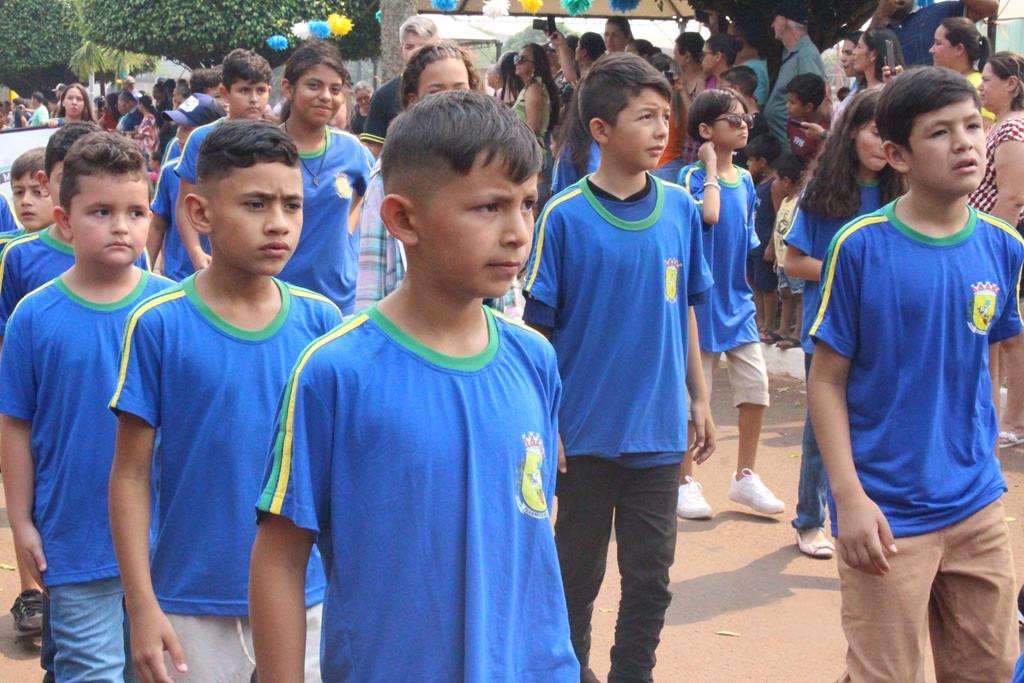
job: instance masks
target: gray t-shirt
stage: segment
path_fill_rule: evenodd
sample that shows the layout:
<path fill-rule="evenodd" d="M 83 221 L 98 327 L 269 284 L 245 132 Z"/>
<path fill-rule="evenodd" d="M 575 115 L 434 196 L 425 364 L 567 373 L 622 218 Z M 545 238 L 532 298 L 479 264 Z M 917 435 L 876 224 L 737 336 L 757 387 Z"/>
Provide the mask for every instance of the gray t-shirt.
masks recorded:
<path fill-rule="evenodd" d="M 778 76 L 764 109 L 764 114 L 771 132 L 775 135 L 784 149 L 788 149 L 789 145 L 787 130 L 786 88 L 791 79 L 800 74 L 809 73 L 816 74 L 824 79 L 824 63 L 818 50 L 808 36 L 804 35 L 792 49 L 784 51 L 782 62 Z"/>

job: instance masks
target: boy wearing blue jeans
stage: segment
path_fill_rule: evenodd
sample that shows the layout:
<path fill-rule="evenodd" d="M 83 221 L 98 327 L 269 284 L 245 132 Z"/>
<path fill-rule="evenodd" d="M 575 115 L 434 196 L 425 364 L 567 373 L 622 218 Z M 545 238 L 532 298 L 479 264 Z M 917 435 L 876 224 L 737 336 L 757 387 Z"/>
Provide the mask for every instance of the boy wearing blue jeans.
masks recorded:
<path fill-rule="evenodd" d="M 107 133 L 93 133 L 77 141 L 67 156 L 56 220 L 63 237 L 74 245 L 74 266 L 21 300 L 9 320 L 0 366 L 0 411 L 3 415 L 0 447 L 9 515 L 19 561 L 48 590 L 50 629 L 44 637 L 53 641 L 55 679 L 63 682 L 135 680 L 127 651 L 123 595 L 112 543 L 106 506 L 108 475 L 117 424 L 105 405 L 115 383 L 119 342 L 125 321 L 136 302 L 171 284 L 133 265 L 144 247 L 148 225 L 148 183 L 144 160 L 137 147 L 125 138 Z"/>
<path fill-rule="evenodd" d="M 483 299 L 501 296 L 509 289 L 529 253 L 541 151 L 532 132 L 514 113 L 480 92 L 460 91 L 433 94 L 399 116 L 391 125 L 380 159 L 385 192 L 380 214 L 389 230 L 404 246 L 409 267 L 400 288 L 308 347 L 299 358 L 282 398 L 263 493 L 258 502 L 259 528 L 253 550 L 250 588 L 255 652 L 261 681 L 301 683 L 303 638 L 301 623 L 303 568 L 314 541 L 321 549 L 329 587 L 324 608 L 322 674 L 324 681 L 473 681 L 503 683 L 577 683 L 580 671 L 572 652 L 549 514 L 557 463 L 558 406 L 561 389 L 554 352 L 541 335 L 483 306 Z"/>
<path fill-rule="evenodd" d="M 969 208 L 966 196 L 979 185 L 985 170 L 985 140 L 978 95 L 969 81 L 949 69 L 923 68 L 899 75 L 883 90 L 875 116 L 888 164 L 907 178 L 909 192 L 873 213 L 854 220 L 836 234 L 823 268 L 822 300 L 810 333 L 816 344 L 808 384 L 810 414 L 828 476 L 833 533 L 837 537 L 843 627 L 849 644 L 843 681 L 924 681 L 924 648 L 929 635 L 937 681 L 1009 681 L 1019 647 L 1014 616 L 1015 581 L 1002 495 L 1007 488 L 996 456 L 997 426 L 992 379 L 999 369 L 989 364 L 989 346 L 998 342 L 1021 344 L 1020 289 L 1024 242 L 1012 226 Z"/>
<path fill-rule="evenodd" d="M 253 538 L 252 499 L 261 482 L 263 458 L 278 400 L 292 364 L 308 343 L 341 322 L 339 310 L 322 296 L 275 279 L 294 249 L 302 226 L 302 181 L 297 150 L 287 135 L 268 122 L 226 121 L 208 134 L 199 150 L 196 192 L 184 197 L 190 223 L 211 239 L 211 264 L 170 289 L 141 303 L 126 322 L 117 386 L 109 405 L 118 416 L 116 449 L 110 477 L 110 518 L 130 618 L 133 661 L 143 680 L 181 679 L 248 683 L 254 673 L 248 619 L 248 567 Z M 318 555 L 304 569 L 299 595 L 305 610 L 301 624 L 317 634 L 325 583 Z M 307 680 L 318 680 L 317 650 L 313 646 L 304 657 Z"/>
<path fill-rule="evenodd" d="M 714 433 L 701 368 L 693 306 L 712 286 L 700 239 L 700 218 L 693 200 L 677 185 L 665 183 L 651 175 L 667 142 L 671 90 L 661 73 L 633 54 L 606 55 L 592 67 L 580 85 L 579 113 L 602 152 L 598 170 L 551 198 L 538 222 L 534 250 L 527 271 L 525 320 L 548 336 L 554 346 L 564 387 L 559 429 L 566 457 L 558 479 L 559 508 L 555 528 L 573 646 L 583 671 L 582 681 L 598 680 L 589 666 L 592 610 L 604 577 L 611 529 L 615 527 L 622 589 L 608 681 L 651 680 L 664 617 L 672 597 L 668 587 L 676 540 L 675 503 L 679 464 L 687 447 L 689 413 L 695 424 L 695 460 L 704 461 L 714 449 Z"/>
<path fill-rule="evenodd" d="M 729 379 L 738 413 L 739 433 L 737 467 L 730 481 L 729 498 L 764 514 L 780 514 L 786 506 L 768 489 L 754 469 L 764 412 L 769 402 L 767 370 L 761 351 L 752 291 L 744 270 L 747 254 L 759 244 L 754 228 L 756 193 L 750 174 L 732 163 L 733 152 L 745 146 L 752 117 L 744 111 L 742 102 L 732 93 L 724 90 L 710 90 L 698 95 L 690 107 L 687 124 L 690 136 L 704 141 L 699 151 L 700 161 L 680 170 L 680 183 L 693 197 L 699 206 L 703 225 L 702 233 L 703 251 L 712 269 L 714 284 L 705 300 L 695 306 L 703 368 L 708 391 L 712 392 L 712 376 L 722 354 L 728 358 Z M 693 479 L 693 459 L 687 457 L 681 469 L 677 511 L 681 518 L 709 518 L 713 511 L 704 498 L 701 485 Z"/>

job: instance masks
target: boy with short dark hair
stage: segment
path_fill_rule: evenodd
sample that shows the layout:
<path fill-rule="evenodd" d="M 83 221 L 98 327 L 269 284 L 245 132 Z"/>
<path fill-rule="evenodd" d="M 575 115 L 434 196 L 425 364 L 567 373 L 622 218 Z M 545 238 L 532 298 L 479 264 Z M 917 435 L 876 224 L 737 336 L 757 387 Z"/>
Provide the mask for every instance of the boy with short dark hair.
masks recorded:
<path fill-rule="evenodd" d="M 392 123 L 382 150 L 381 171 L 387 194 L 380 209 L 389 231 L 404 244 L 409 265 L 401 287 L 307 348 L 297 363 L 283 396 L 259 511 L 259 529 L 252 555 L 251 588 L 255 651 L 261 679 L 291 683 L 301 682 L 302 631 L 296 627 L 303 565 L 314 541 L 322 549 L 329 588 L 324 611 L 322 673 L 324 681 L 363 680 L 499 681 L 577 683 L 580 672 L 571 649 L 549 516 L 554 494 L 560 385 L 553 351 L 539 334 L 481 304 L 507 291 L 528 256 L 541 151 L 532 132 L 514 113 L 480 92 L 438 92 L 410 108 Z M 440 486 L 446 503 L 436 504 Z"/>
<path fill-rule="evenodd" d="M 790 151 L 806 163 L 813 159 L 829 124 L 829 118 L 820 114 L 818 110 L 826 96 L 826 86 L 822 77 L 813 73 L 804 73 L 793 77 L 786 86 L 787 134 L 790 144 Z"/>
<path fill-rule="evenodd" d="M 176 224 L 175 213 L 180 187 L 180 179 L 175 172 L 176 158 L 163 164 L 158 177 L 151 206 L 152 214 L 147 250 L 153 262 L 157 262 L 159 254 L 163 253 L 162 274 L 177 283 L 196 271 L 182 243 Z M 223 116 L 223 111 L 215 99 L 202 93 L 192 95 L 175 110 L 164 112 L 163 117 L 177 125 L 175 141 L 183 145 L 191 132 L 200 126 L 214 122 Z M 209 251 L 209 240 L 201 235 L 200 242 L 204 250 Z"/>
<path fill-rule="evenodd" d="M 772 242 L 776 210 L 772 200 L 775 175 L 772 167 L 779 155 L 780 145 L 773 135 L 767 134 L 755 138 L 747 145 L 748 159 L 747 167 L 756 185 L 756 201 L 754 228 L 758 243 L 747 255 L 747 276 L 753 292 L 756 314 L 757 328 L 762 342 L 770 341 L 769 334 L 774 325 L 778 309 L 778 277 L 770 259 L 766 256 L 767 248 Z"/>
<path fill-rule="evenodd" d="M 59 206 L 54 210 L 57 226 L 74 247 L 74 266 L 22 299 L 8 322 L 0 367 L 0 412 L 3 416 L 0 443 L 7 505 L 18 559 L 48 591 L 50 631 L 45 635 L 55 649 L 54 673 L 58 681 L 135 680 L 127 651 L 123 595 L 113 550 L 106 507 L 108 472 L 113 453 L 116 422 L 105 408 L 116 374 L 118 349 L 124 323 L 135 302 L 171 284 L 133 265 L 146 243 L 148 188 L 144 157 L 130 141 L 111 133 L 91 133 L 77 142 L 67 156 Z"/>
<path fill-rule="evenodd" d="M 203 249 L 199 235 L 190 223 L 184 206 L 185 198 L 194 191 L 198 181 L 197 164 L 202 141 L 223 122 L 229 120 L 263 120 L 271 90 L 272 71 L 266 59 L 259 55 L 244 49 L 235 49 L 224 58 L 221 67 L 221 82 L 218 88 L 219 95 L 228 112 L 226 117 L 194 129 L 182 146 L 182 150 L 174 169 L 181 182 L 175 212 L 176 224 L 184 247 L 196 271 L 208 265 L 211 256 Z"/>
<path fill-rule="evenodd" d="M 559 508 L 555 528 L 573 645 L 587 681 L 597 680 L 589 666 L 592 610 L 604 576 L 614 516 L 622 590 L 609 681 L 650 680 L 665 613 L 672 597 L 668 587 L 676 540 L 674 512 L 679 464 L 688 445 L 688 414 L 695 424 L 695 459 L 702 462 L 714 449 L 714 430 L 701 369 L 693 305 L 704 297 L 711 283 L 700 239 L 700 218 L 693 200 L 679 187 L 650 175 L 666 145 L 671 91 L 663 75 L 636 55 L 614 53 L 596 62 L 580 83 L 579 114 L 602 151 L 598 170 L 550 199 L 540 218 L 524 290 L 528 296 L 524 319 L 550 337 L 555 348 L 565 392 L 559 417 L 566 458 L 558 480 Z"/>
<path fill-rule="evenodd" d="M 751 138 L 745 149 L 747 160 L 746 167 L 750 174 L 755 185 L 759 186 L 766 180 L 771 177 L 774 163 L 779 157 L 782 151 L 779 142 L 769 133 Z"/>
<path fill-rule="evenodd" d="M 770 195 L 771 205 L 775 215 L 772 232 L 765 254 L 765 261 L 771 263 L 776 270 L 778 282 L 778 295 L 781 301 L 781 310 L 778 327 L 768 334 L 769 339 L 761 339 L 777 345 L 782 350 L 799 347 L 802 322 L 802 304 L 805 281 L 800 278 L 788 275 L 783 267 L 786 247 L 785 241 L 791 229 L 796 216 L 797 200 L 801 190 L 804 165 L 797 155 L 787 154 L 780 157 L 775 163 L 775 176 Z"/>
<path fill-rule="evenodd" d="M 0 254 L 0 337 L 2 337 L 8 319 L 14 308 L 25 295 L 61 274 L 74 264 L 74 250 L 65 232 L 53 224 L 52 209 L 46 223 L 50 227 L 17 237 L 9 242 Z M 90 122 L 68 124 L 58 129 L 49 139 L 46 148 L 44 170 L 36 174 L 37 181 L 47 190 L 54 205 L 58 205 L 64 159 L 75 142 L 87 135 L 101 131 L 98 125 Z M 148 258 L 144 249 L 135 264 L 149 271 Z"/>
<path fill-rule="evenodd" d="M 977 92 L 966 79 L 951 70 L 929 67 L 900 74 L 883 89 L 875 117 L 888 164 L 907 178 L 909 192 L 880 210 L 854 220 L 836 234 L 823 268 L 822 302 L 810 333 L 816 344 L 808 384 L 810 413 L 828 476 L 833 532 L 838 540 L 843 627 L 849 644 L 843 680 L 923 681 L 925 641 L 929 636 L 938 681 L 1003 681 L 1011 678 L 1018 647 L 1014 615 L 1015 584 L 1009 534 L 1000 497 L 1007 488 L 995 455 L 998 430 L 991 377 L 998 377 L 997 361 L 989 359 L 990 344 L 1021 344 L 1020 275 L 1024 261 L 1024 242 L 1013 227 L 967 206 L 967 195 L 979 185 L 985 170 L 985 137 Z"/>
<path fill-rule="evenodd" d="M 762 355 L 752 291 L 745 275 L 745 264 L 748 253 L 759 244 L 754 228 L 756 193 L 750 174 L 733 163 L 733 151 L 745 147 L 751 118 L 734 94 L 721 90 L 707 90 L 694 99 L 688 114 L 688 127 L 691 137 L 704 141 L 699 152 L 699 161 L 680 170 L 680 182 L 701 208 L 703 251 L 712 269 L 714 284 L 707 299 L 695 307 L 705 381 L 710 393 L 714 371 L 723 353 L 727 356 L 729 380 L 738 412 L 738 455 L 735 475 L 730 479 L 729 499 L 765 514 L 780 514 L 786 507 L 766 486 L 754 469 L 764 412 L 769 403 L 767 368 Z M 690 519 L 707 519 L 713 511 L 703 496 L 701 485 L 693 479 L 693 461 L 687 457 L 681 469 L 677 515 Z"/>
<path fill-rule="evenodd" d="M 198 159 L 197 192 L 187 196 L 186 208 L 193 224 L 210 238 L 213 256 L 210 266 L 138 306 L 126 323 L 117 387 L 109 406 L 120 417 L 110 488 L 111 524 L 132 627 L 132 653 L 142 679 L 181 678 L 187 669 L 195 680 L 249 681 L 254 671 L 249 641 L 247 576 L 253 537 L 252 500 L 261 483 L 262 459 L 252 455 L 266 448 L 278 399 L 292 365 L 306 344 L 341 322 L 337 308 L 324 297 L 275 279 L 297 243 L 302 217 L 302 181 L 297 150 L 286 134 L 268 122 L 230 121 L 216 127 L 204 140 Z M 307 610 L 300 621 L 317 634 L 324 583 L 319 557 L 313 557 L 296 594 Z M 305 674 L 318 681 L 316 647 L 306 650 Z M 154 540 L 150 553 L 151 476 L 156 480 Z"/>

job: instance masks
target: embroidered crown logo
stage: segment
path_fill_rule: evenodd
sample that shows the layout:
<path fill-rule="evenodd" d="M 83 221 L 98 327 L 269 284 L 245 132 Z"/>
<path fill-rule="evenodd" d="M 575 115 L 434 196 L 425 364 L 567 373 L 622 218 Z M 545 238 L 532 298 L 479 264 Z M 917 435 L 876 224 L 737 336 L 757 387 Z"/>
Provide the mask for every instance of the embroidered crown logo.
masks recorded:
<path fill-rule="evenodd" d="M 970 315 L 968 325 L 972 332 L 985 336 L 989 331 L 991 324 L 996 312 L 998 296 L 1000 289 L 996 283 L 986 281 L 970 285 L 973 293 Z"/>
<path fill-rule="evenodd" d="M 515 494 L 517 507 L 521 513 L 536 518 L 546 518 L 548 514 L 548 508 L 543 488 L 543 467 L 545 457 L 543 439 L 537 434 L 533 432 L 521 435 L 525 448 L 525 456 L 518 462 L 516 476 L 516 489 Z"/>
<path fill-rule="evenodd" d="M 678 273 L 682 264 L 676 258 L 670 258 L 665 260 L 665 295 L 666 299 L 669 303 L 673 303 L 677 301 L 677 293 Z"/>

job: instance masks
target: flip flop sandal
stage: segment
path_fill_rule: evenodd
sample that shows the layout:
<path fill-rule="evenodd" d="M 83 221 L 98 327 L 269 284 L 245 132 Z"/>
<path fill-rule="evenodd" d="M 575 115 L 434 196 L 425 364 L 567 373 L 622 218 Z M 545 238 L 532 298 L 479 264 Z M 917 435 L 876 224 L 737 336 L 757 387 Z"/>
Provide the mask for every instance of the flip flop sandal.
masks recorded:
<path fill-rule="evenodd" d="M 783 340 L 784 337 L 774 332 L 769 332 L 760 334 L 760 339 L 762 343 L 769 344 L 774 344 Z"/>
<path fill-rule="evenodd" d="M 834 546 L 830 541 L 826 540 L 808 543 L 803 542 L 800 531 L 796 531 L 797 544 L 800 552 L 814 559 L 831 559 L 834 554 Z"/>
<path fill-rule="evenodd" d="M 1013 432 L 1005 431 L 998 433 L 998 448 L 1001 449 L 1016 446 L 1024 443 L 1024 436 L 1021 436 Z"/>
<path fill-rule="evenodd" d="M 777 343 L 776 347 L 782 350 L 786 350 L 799 347 L 801 346 L 800 340 L 792 337 L 786 337 Z"/>

